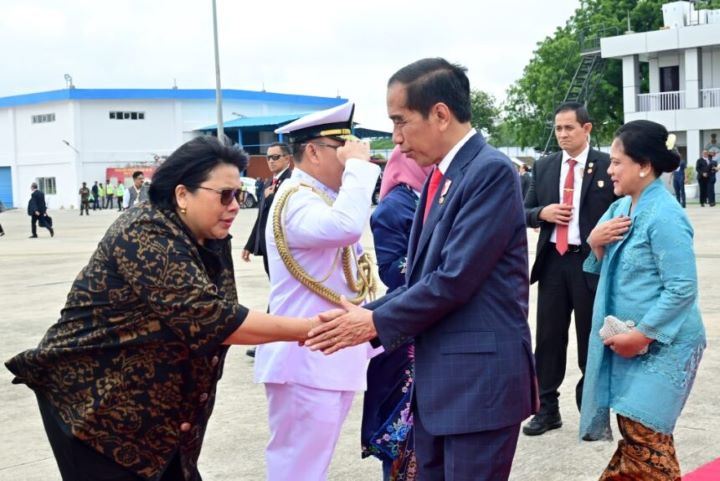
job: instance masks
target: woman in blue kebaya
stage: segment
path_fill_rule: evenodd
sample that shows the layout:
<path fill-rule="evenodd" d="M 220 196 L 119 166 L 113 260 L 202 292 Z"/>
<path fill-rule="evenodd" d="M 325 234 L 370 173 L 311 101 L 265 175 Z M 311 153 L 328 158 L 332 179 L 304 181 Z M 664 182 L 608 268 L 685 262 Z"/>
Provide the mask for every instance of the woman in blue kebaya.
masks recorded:
<path fill-rule="evenodd" d="M 697 280 L 692 228 L 682 208 L 666 189 L 659 177 L 664 172 L 671 172 L 679 166 L 680 158 L 673 149 L 674 139 L 661 124 L 640 120 L 627 123 L 618 130 L 611 148 L 611 164 L 608 170 L 612 180 L 615 194 L 623 197 L 612 204 L 588 238 L 592 253 L 585 263 L 585 270 L 601 274 L 594 306 L 581 416 L 580 436 L 584 439 L 610 439 L 610 408 L 615 412 L 623 439 L 601 477 L 601 481 L 635 479 L 654 481 L 680 480 L 680 469 L 675 452 L 672 431 L 690 392 L 702 353 L 706 345 L 704 328 L 697 303 Z M 627 323 L 630 330 L 602 340 L 598 332 L 609 314 Z"/>

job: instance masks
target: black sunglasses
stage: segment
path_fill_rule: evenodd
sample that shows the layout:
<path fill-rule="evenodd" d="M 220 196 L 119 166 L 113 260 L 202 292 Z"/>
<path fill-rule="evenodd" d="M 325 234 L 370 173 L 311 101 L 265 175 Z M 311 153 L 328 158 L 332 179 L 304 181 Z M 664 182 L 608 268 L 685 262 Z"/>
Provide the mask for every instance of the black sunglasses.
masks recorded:
<path fill-rule="evenodd" d="M 240 205 L 240 200 L 242 192 L 242 189 L 216 189 L 200 186 L 198 188 L 211 191 L 220 194 L 220 201 L 223 206 L 227 206 L 231 204 L 232 200 L 235 199 Z"/>
<path fill-rule="evenodd" d="M 272 155 L 267 155 L 267 159 L 270 160 L 276 161 L 285 156 L 286 155 L 280 154 L 276 154 Z"/>

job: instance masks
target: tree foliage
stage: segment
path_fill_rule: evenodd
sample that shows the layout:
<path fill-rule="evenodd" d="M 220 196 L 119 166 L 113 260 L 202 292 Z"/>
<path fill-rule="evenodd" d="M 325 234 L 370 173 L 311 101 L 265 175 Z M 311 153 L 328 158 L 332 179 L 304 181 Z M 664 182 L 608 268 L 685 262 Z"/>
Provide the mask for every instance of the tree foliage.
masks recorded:
<path fill-rule="evenodd" d="M 484 133 L 487 137 L 492 138 L 497 131 L 497 127 L 500 111 L 494 96 L 482 90 L 471 90 L 471 123 L 474 128 Z"/>
<path fill-rule="evenodd" d="M 531 146 L 542 149 L 551 131 L 552 113 L 563 100 L 581 59 L 581 43 L 585 40 L 606 36 L 619 35 L 627 30 L 629 21 L 631 29 L 636 32 L 655 30 L 662 26 L 662 5 L 667 0 L 586 0 L 564 26 L 557 28 L 553 36 L 540 41 L 532 58 L 524 70 L 522 78 L 509 88 L 505 109 L 506 119 L 518 143 L 522 146 Z M 594 74 L 590 84 L 595 86 L 588 101 L 588 107 L 593 123 L 593 138 L 598 142 L 608 142 L 623 119 L 622 90 L 622 66 L 620 60 L 605 60 L 604 69 Z"/>

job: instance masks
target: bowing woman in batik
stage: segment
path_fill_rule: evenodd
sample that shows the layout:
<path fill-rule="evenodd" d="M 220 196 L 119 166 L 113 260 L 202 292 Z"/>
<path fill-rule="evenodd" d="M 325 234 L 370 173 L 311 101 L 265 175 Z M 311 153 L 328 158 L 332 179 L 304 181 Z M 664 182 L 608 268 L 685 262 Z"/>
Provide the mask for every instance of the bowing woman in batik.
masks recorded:
<path fill-rule="evenodd" d="M 240 172 L 247 163 L 246 154 L 211 137 L 198 137 L 179 147 L 155 172 L 149 192 L 150 201 L 128 210 L 111 225 L 87 265 L 75 279 L 58 322 L 48 330 L 38 347 L 19 354 L 5 364 L 16 376 L 14 383 L 24 383 L 35 392 L 46 432 L 64 480 L 200 480 L 197 462 L 228 345 L 304 340 L 314 320 L 276 316 L 249 310 L 238 302 L 231 251 L 229 230 L 240 208 L 241 185 Z"/>

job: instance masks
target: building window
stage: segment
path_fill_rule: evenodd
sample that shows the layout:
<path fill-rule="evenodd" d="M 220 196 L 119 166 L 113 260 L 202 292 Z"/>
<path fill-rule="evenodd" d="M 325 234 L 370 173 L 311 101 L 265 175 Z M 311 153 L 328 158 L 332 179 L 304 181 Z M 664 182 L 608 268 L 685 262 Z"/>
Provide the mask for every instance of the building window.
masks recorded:
<path fill-rule="evenodd" d="M 55 114 L 53 113 L 49 113 L 47 114 L 33 115 L 32 118 L 32 123 L 34 124 L 43 123 L 54 122 L 55 120 Z"/>
<path fill-rule="evenodd" d="M 46 194 L 56 194 L 56 181 L 55 177 L 40 177 L 42 178 L 37 178 L 37 182 L 39 190 Z"/>
<path fill-rule="evenodd" d="M 109 111 L 109 119 L 116 120 L 145 120 L 145 113 L 143 112 L 131 111 L 133 112 L 127 111 Z"/>

